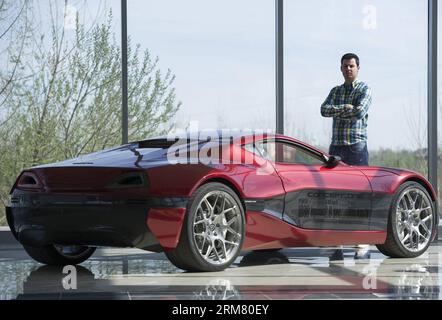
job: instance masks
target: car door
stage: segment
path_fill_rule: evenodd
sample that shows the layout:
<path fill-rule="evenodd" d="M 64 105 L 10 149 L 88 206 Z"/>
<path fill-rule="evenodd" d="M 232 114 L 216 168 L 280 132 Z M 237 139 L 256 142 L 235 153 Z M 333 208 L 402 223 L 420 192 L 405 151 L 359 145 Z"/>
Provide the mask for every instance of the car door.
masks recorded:
<path fill-rule="evenodd" d="M 321 154 L 304 146 L 291 141 L 279 140 L 258 142 L 257 146 L 260 151 L 272 160 L 276 170 L 282 181 L 286 193 L 285 197 L 283 219 L 290 223 L 302 228 L 329 230 L 369 230 L 369 224 L 371 213 L 371 204 L 372 192 L 370 184 L 365 175 L 355 167 L 340 163 L 333 167 L 327 167 Z"/>

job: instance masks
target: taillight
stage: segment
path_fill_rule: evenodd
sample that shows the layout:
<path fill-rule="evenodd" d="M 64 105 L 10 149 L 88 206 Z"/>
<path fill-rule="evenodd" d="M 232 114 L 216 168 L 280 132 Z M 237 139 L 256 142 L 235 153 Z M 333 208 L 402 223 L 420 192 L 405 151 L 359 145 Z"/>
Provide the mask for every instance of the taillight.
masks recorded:
<path fill-rule="evenodd" d="M 31 172 L 23 172 L 19 178 L 16 184 L 17 189 L 18 188 L 25 189 L 37 189 L 42 187 L 42 185 L 37 175 Z"/>

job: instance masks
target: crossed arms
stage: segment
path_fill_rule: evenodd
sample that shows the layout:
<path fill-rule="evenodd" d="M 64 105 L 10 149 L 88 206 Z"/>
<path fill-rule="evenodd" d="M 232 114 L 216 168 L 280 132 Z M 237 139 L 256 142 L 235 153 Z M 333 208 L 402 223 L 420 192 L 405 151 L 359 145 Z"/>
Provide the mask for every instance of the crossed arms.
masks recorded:
<path fill-rule="evenodd" d="M 321 106 L 321 115 L 324 117 L 330 117 L 337 118 L 341 120 L 353 121 L 362 119 L 367 113 L 371 102 L 371 89 L 368 87 L 363 88 L 362 91 L 357 98 L 357 102 L 355 105 L 347 104 L 334 104 L 335 97 L 336 91 L 338 87 L 334 87 L 330 92 L 327 98 Z"/>

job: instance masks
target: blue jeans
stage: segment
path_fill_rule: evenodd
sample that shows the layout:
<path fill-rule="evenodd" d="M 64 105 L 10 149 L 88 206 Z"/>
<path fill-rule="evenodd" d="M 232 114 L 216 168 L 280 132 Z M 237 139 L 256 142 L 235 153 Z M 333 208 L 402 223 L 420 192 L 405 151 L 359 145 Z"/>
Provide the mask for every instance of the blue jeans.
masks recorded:
<path fill-rule="evenodd" d="M 329 154 L 334 155 L 341 157 L 342 161 L 350 165 L 368 165 L 369 156 L 368 154 L 367 145 L 366 141 L 362 141 L 355 144 L 349 145 L 330 145 Z"/>

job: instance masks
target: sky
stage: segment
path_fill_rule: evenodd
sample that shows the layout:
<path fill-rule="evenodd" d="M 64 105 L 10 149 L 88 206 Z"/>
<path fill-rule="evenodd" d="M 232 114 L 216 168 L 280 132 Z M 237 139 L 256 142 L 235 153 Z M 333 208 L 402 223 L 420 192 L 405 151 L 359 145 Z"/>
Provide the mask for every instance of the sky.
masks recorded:
<path fill-rule="evenodd" d="M 284 100 L 286 133 L 316 146 L 328 146 L 331 136 L 331 119 L 322 118 L 318 110 L 332 87 L 344 82 L 339 69 L 340 57 L 347 52 L 356 52 L 361 58 L 360 79 L 368 83 L 373 92 L 373 102 L 369 110 L 368 133 L 368 149 L 390 148 L 397 149 L 413 149 L 426 146 L 427 0 L 308 0 L 285 0 L 284 5 L 284 51 L 285 81 Z M 191 121 L 198 121 L 199 129 L 237 128 L 275 129 L 275 0 L 230 0 L 218 1 L 196 0 L 128 0 L 128 32 L 132 41 L 159 58 L 159 66 L 164 73 L 169 68 L 176 77 L 175 84 L 177 98 L 183 104 L 176 118 L 178 126 L 183 128 Z M 120 0 L 103 0 L 97 1 L 73 0 L 68 2 L 74 13 L 77 9 L 82 20 L 87 22 L 106 15 L 107 10 L 113 9 L 115 33 L 120 37 Z M 46 11 L 44 3 L 40 9 L 43 17 Z"/>

